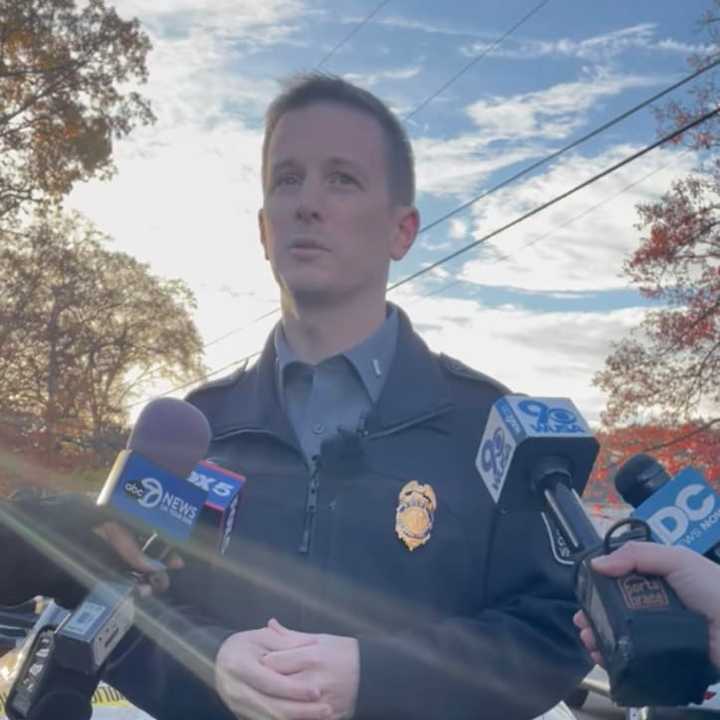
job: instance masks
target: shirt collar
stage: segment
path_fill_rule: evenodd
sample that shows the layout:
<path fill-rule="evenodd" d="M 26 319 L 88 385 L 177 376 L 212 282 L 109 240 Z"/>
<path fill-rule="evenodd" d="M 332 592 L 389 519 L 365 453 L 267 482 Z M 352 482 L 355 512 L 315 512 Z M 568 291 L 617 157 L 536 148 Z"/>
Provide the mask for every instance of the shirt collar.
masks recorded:
<path fill-rule="evenodd" d="M 388 305 L 388 311 L 384 321 L 377 330 L 364 340 L 350 349 L 333 357 L 344 357 L 356 370 L 373 404 L 377 403 L 395 353 L 398 333 L 398 314 L 394 306 Z M 285 372 L 289 365 L 301 362 L 288 343 L 280 321 L 274 329 L 273 340 L 276 353 L 276 375 L 280 398 L 284 398 Z"/>

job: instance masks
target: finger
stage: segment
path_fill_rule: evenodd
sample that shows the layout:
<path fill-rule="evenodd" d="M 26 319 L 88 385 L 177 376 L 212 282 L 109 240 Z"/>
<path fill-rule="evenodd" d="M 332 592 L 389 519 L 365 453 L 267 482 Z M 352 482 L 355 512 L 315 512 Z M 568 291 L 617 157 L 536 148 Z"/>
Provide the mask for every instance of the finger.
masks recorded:
<path fill-rule="evenodd" d="M 152 592 L 156 594 L 166 592 L 170 585 L 170 580 L 168 574 L 164 572 L 157 573 L 152 573 L 147 576 L 148 582 L 152 590 Z"/>
<path fill-rule="evenodd" d="M 261 647 L 268 652 L 311 646 L 317 644 L 319 640 L 319 635 L 296 632 L 285 629 L 279 630 L 267 627 L 258 633 L 257 640 Z"/>
<path fill-rule="evenodd" d="M 325 720 L 331 717 L 331 709 L 326 703 L 318 702 L 298 702 L 268 697 L 247 687 L 243 687 L 237 694 L 232 691 L 226 694 L 225 702 L 236 715 L 254 720 Z"/>
<path fill-rule="evenodd" d="M 311 702 L 318 701 L 321 696 L 319 688 L 308 684 L 307 680 L 301 681 L 296 678 L 287 677 L 271 670 L 259 663 L 250 667 L 238 668 L 228 667 L 225 671 L 230 680 L 231 684 L 237 683 L 248 686 L 258 692 L 271 698 L 303 702 Z"/>
<path fill-rule="evenodd" d="M 309 644 L 316 643 L 318 639 L 318 635 L 316 634 L 306 633 L 289 629 L 284 626 L 275 618 L 271 618 L 268 622 L 267 627 L 276 633 L 286 638 L 292 638 L 296 643 Z"/>
<path fill-rule="evenodd" d="M 573 617 L 573 622 L 577 628 L 582 629 L 589 627 L 589 622 L 584 612 L 580 609 Z"/>
<path fill-rule="evenodd" d="M 313 668 L 316 664 L 316 659 L 314 651 L 304 648 L 294 649 L 271 652 L 261 658 L 262 664 L 276 672 L 286 675 L 298 673 Z"/>
<path fill-rule="evenodd" d="M 109 521 L 95 528 L 95 533 L 101 536 L 130 567 L 140 572 L 149 573 L 165 570 L 165 564 L 144 555 L 138 543 L 128 529 L 113 521 Z"/>
<path fill-rule="evenodd" d="M 580 637 L 586 649 L 590 652 L 594 652 L 598 650 L 596 640 L 594 635 L 591 629 L 587 628 L 580 632 Z"/>
<path fill-rule="evenodd" d="M 601 556 L 593 559 L 592 564 L 593 568 L 604 574 L 615 577 L 634 571 L 665 576 L 681 567 L 691 553 L 687 548 L 663 546 L 648 542 L 629 541 L 617 550 L 608 555 Z"/>
<path fill-rule="evenodd" d="M 591 652 L 590 655 L 592 659 L 596 664 L 604 667 L 604 660 L 599 652 Z"/>
<path fill-rule="evenodd" d="M 165 562 L 168 569 L 177 570 L 184 568 L 185 564 L 183 558 L 179 554 L 175 552 L 171 552 Z"/>

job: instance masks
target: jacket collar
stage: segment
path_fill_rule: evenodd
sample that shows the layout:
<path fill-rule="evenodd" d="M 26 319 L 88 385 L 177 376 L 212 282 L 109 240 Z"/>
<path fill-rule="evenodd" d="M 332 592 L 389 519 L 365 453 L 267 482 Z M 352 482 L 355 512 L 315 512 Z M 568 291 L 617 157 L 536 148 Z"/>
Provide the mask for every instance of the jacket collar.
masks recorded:
<path fill-rule="evenodd" d="M 399 319 L 396 351 L 378 402 L 367 419 L 366 430 L 371 433 L 383 430 L 441 410 L 450 403 L 449 389 L 437 360 L 420 337 L 415 333 L 407 316 L 399 307 L 395 306 Z M 276 378 L 276 354 L 273 333 L 270 333 L 258 362 L 239 377 L 224 396 L 221 407 L 213 409 L 213 434 L 217 437 L 231 431 L 256 429 L 268 431 L 287 440 L 290 444 L 296 444 L 295 436 L 279 399 Z"/>

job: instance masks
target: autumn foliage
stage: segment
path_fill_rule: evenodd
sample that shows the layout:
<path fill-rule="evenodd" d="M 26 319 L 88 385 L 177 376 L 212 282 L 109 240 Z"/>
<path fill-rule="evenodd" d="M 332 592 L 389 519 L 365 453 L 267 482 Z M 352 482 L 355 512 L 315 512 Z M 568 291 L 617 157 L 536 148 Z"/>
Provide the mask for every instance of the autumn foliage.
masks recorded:
<path fill-rule="evenodd" d="M 97 176 L 108 176 L 113 170 L 112 156 L 113 140 L 124 137 L 136 126 L 152 122 L 154 118 L 147 101 L 132 87 L 145 81 L 147 73 L 145 62 L 151 44 L 136 20 L 124 21 L 101 0 L 88 0 L 78 6 L 74 0 L 4 0 L 0 5 L 0 220 L 8 218 L 23 208 L 42 206 L 67 194 L 77 181 Z"/>
<path fill-rule="evenodd" d="M 690 462 L 703 464 L 717 478 L 720 453 L 720 435 L 715 429 L 720 421 L 720 159 L 715 155 L 720 144 L 720 124 L 716 118 L 683 135 L 678 140 L 696 152 L 699 164 L 695 172 L 675 182 L 659 200 L 638 206 L 640 244 L 624 264 L 624 274 L 643 296 L 657 302 L 639 326 L 614 345 L 603 369 L 593 380 L 609 396 L 603 419 L 608 435 L 610 456 L 619 451 L 613 446 L 627 442 L 634 447 L 668 444 L 659 454 L 671 469 Z M 717 76 L 711 72 L 695 85 L 685 101 L 674 101 L 658 111 L 661 132 L 666 132 L 717 106 L 720 98 Z M 695 69 L 717 58 L 720 41 L 720 0 L 716 0 L 702 20 L 709 39 L 708 52 L 689 59 Z M 686 440 L 686 435 L 702 428 L 708 428 Z M 635 430 L 645 440 L 635 443 Z"/>
<path fill-rule="evenodd" d="M 696 423 L 687 423 L 679 426 L 635 425 L 597 433 L 600 444 L 600 451 L 583 496 L 587 502 L 602 505 L 619 505 L 623 502 L 614 489 L 614 474 L 633 455 L 643 452 L 654 456 L 672 476 L 684 467 L 692 466 L 700 470 L 711 484 L 720 492 L 720 454 L 716 451 L 720 445 L 720 424 L 708 426 Z"/>
<path fill-rule="evenodd" d="M 49 459 L 72 458 L 93 452 L 100 459 L 113 457 L 124 443 L 130 403 L 141 397 L 161 378 L 177 384 L 202 374 L 202 342 L 191 315 L 195 305 L 194 296 L 182 281 L 158 278 L 150 269 L 127 254 L 110 249 L 105 236 L 78 215 L 51 214 L 24 229 L 22 234 L 0 231 L 0 397 L 0 434 L 26 453 L 40 451 Z"/>

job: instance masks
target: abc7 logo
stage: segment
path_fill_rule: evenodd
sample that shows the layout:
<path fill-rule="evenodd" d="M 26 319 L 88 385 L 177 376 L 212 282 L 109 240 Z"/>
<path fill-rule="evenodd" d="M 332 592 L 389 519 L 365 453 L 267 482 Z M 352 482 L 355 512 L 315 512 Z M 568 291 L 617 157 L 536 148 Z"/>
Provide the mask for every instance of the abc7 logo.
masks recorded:
<path fill-rule="evenodd" d="M 151 509 L 159 505 L 163 494 L 163 490 L 159 481 L 153 478 L 145 478 L 139 482 L 126 482 L 123 487 L 124 492 L 131 497 L 135 498 L 141 506 Z"/>

